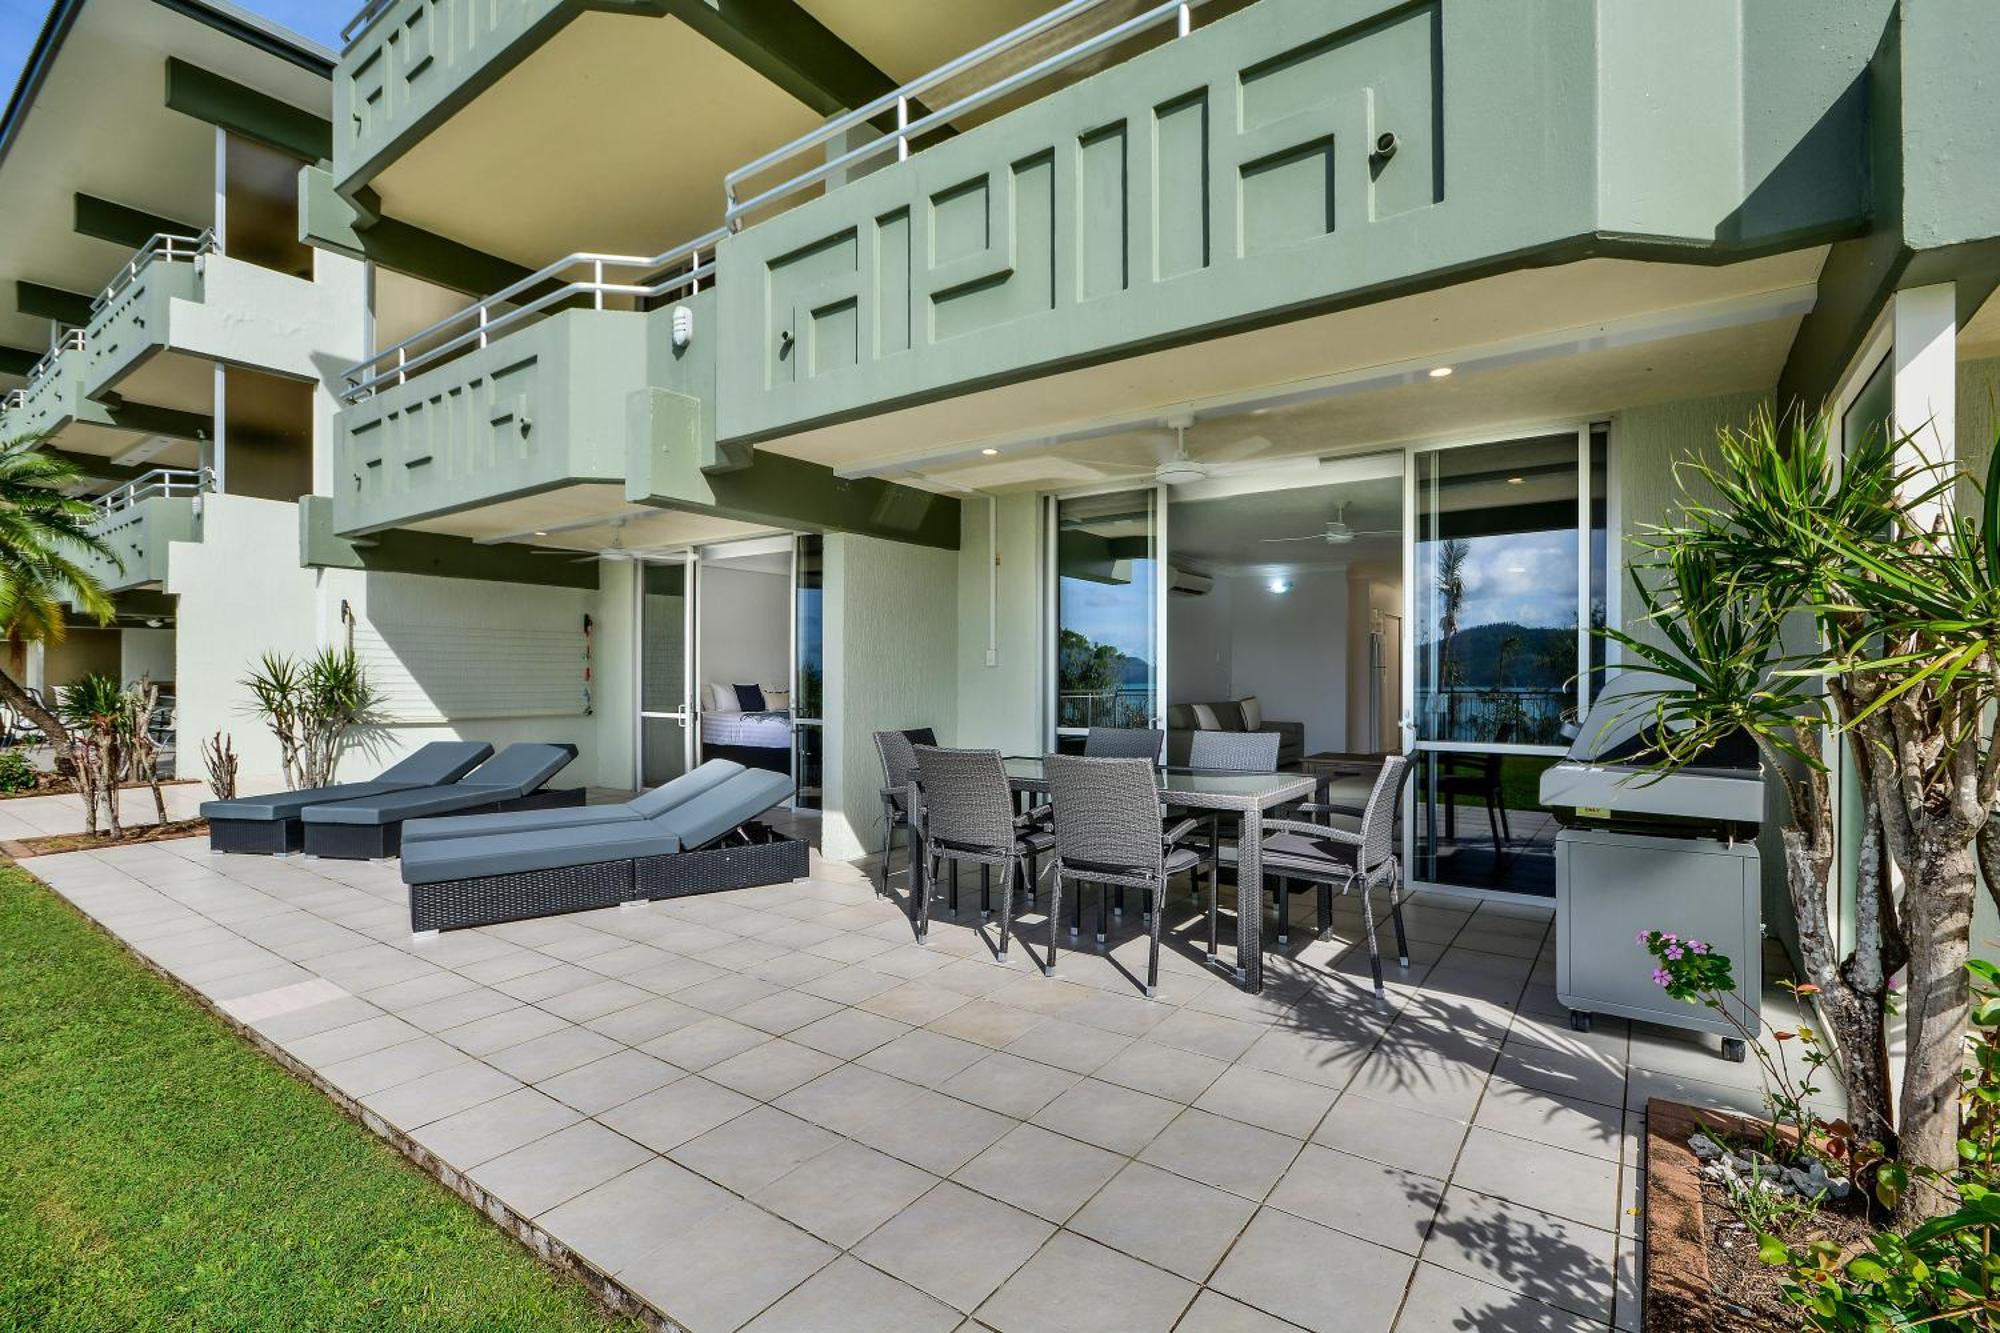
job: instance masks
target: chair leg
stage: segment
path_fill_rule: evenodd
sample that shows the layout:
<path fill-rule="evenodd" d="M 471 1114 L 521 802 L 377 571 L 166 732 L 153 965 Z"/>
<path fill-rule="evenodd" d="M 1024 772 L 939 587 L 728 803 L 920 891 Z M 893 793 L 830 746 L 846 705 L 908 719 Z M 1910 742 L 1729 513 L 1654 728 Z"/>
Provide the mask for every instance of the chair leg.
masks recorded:
<path fill-rule="evenodd" d="M 959 862 L 954 858 L 951 862 L 950 871 L 949 894 L 949 908 L 954 919 L 959 916 Z"/>
<path fill-rule="evenodd" d="M 1489 820 L 1489 828 L 1493 839 L 1496 856 L 1504 855 L 1501 830 L 1501 817 L 1499 811 L 1497 792 L 1489 792 L 1487 798 L 1487 812 Z"/>
<path fill-rule="evenodd" d="M 1365 879 L 1359 887 L 1376 1000 L 1379 1007 L 1387 1008 L 1386 991 L 1370 894 Z"/>
<path fill-rule="evenodd" d="M 1034 909 L 1037 903 L 1037 894 L 1039 878 L 1039 853 L 1030 852 L 1026 859 L 1026 880 L 1025 885 L 1026 903 L 1029 909 Z"/>
<path fill-rule="evenodd" d="M 1332 930 L 1332 887 L 1330 883 L 1321 882 L 1317 886 L 1317 919 L 1318 937 L 1324 939 Z"/>
<path fill-rule="evenodd" d="M 1053 867 L 1052 882 L 1049 892 L 1048 933 L 1047 946 L 1043 971 L 1046 978 L 1055 976 L 1063 877 L 1060 864 Z"/>
<path fill-rule="evenodd" d="M 885 834 L 884 838 L 881 895 L 888 896 L 892 871 L 895 829 L 892 805 L 885 799 L 882 804 Z"/>
<path fill-rule="evenodd" d="M 1096 940 L 1101 951 L 1107 943 L 1109 927 L 1109 908 L 1112 897 L 1112 886 L 1099 883 L 1099 910 Z"/>
<path fill-rule="evenodd" d="M 1157 889 L 1153 891 L 1153 904 L 1148 971 L 1145 994 L 1148 999 L 1156 998 L 1158 990 L 1159 966 L 1162 926 L 1168 881 L 1163 877 Z"/>
<path fill-rule="evenodd" d="M 1398 873 L 1392 861 L 1390 884 L 1390 897 L 1391 915 L 1399 958 L 1399 967 L 1406 969 L 1410 966 L 1410 961 L 1402 909 L 1402 898 L 1396 891 Z"/>
<path fill-rule="evenodd" d="M 992 906 L 991 897 L 991 866 L 982 862 L 980 868 L 981 914 L 981 922 L 990 919 Z"/>
<path fill-rule="evenodd" d="M 1211 962 L 1217 958 L 1218 954 L 1219 882 L 1219 873 L 1214 873 L 1213 866 L 1210 878 L 1207 916 L 1208 920 L 1208 938 L 1207 957 Z"/>
<path fill-rule="evenodd" d="M 1069 931 L 1072 941 L 1080 938 L 1082 922 L 1083 903 L 1081 889 L 1074 891 L 1072 902 L 1072 920 Z"/>
<path fill-rule="evenodd" d="M 923 862 L 924 872 L 921 885 L 912 884 L 913 894 L 918 902 L 919 917 L 917 939 L 920 944 L 927 942 L 930 913 L 931 886 L 935 881 L 936 862 L 926 849 Z"/>
<path fill-rule="evenodd" d="M 1113 899 L 1115 916 L 1122 921 L 1124 914 L 1124 887 L 1120 885 L 1115 887 Z"/>
<path fill-rule="evenodd" d="M 997 959 L 999 963 L 1007 963 L 1013 900 L 1016 878 L 1023 868 L 1023 863 L 1017 858 L 1010 858 L 1006 865 L 1006 872 L 1002 892 Z"/>
<path fill-rule="evenodd" d="M 1276 899 L 1274 904 L 1276 919 L 1276 941 L 1279 946 L 1289 945 L 1289 901 L 1291 882 L 1289 878 L 1280 877 L 1277 883 Z"/>

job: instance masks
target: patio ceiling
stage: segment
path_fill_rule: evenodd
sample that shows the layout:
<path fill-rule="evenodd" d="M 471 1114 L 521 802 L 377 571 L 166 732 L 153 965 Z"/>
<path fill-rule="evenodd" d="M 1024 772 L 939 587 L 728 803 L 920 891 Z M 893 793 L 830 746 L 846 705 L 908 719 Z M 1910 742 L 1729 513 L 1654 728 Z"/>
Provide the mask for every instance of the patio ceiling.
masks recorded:
<path fill-rule="evenodd" d="M 772 529 L 705 514 L 637 507 L 626 499 L 622 486 L 592 484 L 571 486 L 410 525 L 410 529 L 464 537 L 483 542 L 510 540 L 541 548 L 589 553 L 619 545 L 635 550 L 705 544 L 761 535 Z"/>
<path fill-rule="evenodd" d="M 888 475 L 915 485 L 1011 492 L 1145 479 L 1174 449 L 1165 421 L 1182 412 L 1196 417 L 1186 436 L 1189 457 L 1213 464 L 1262 463 L 1586 417 L 1646 403 L 1772 387 L 1813 291 L 1824 251 L 1815 249 L 1724 266 L 1704 267 L 1603 259 L 1496 275 L 1431 292 L 997 388 L 803 433 L 758 446 L 831 466 L 844 475 Z M 1432 379 L 1428 370 L 1449 365 L 1453 375 Z"/>

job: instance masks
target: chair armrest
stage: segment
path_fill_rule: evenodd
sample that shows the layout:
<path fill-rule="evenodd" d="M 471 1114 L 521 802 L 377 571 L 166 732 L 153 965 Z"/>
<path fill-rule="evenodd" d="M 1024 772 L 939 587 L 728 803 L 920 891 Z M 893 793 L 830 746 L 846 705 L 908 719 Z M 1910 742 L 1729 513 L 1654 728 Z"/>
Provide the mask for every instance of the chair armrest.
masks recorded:
<path fill-rule="evenodd" d="M 1039 823 L 1052 815 L 1053 809 L 1052 803 L 1044 803 L 1030 809 L 1026 813 L 1016 816 L 1015 823 L 1017 828 L 1025 827 Z"/>
<path fill-rule="evenodd" d="M 1358 833 L 1326 825 L 1294 820 L 1266 820 L 1261 825 L 1265 832 L 1285 832 L 1320 838 L 1349 845 L 1359 846 L 1363 840 Z"/>
<path fill-rule="evenodd" d="M 1163 845 L 1170 847 L 1176 844 L 1203 825 L 1205 821 L 1193 817 L 1181 821 L 1165 831 L 1163 835 Z"/>

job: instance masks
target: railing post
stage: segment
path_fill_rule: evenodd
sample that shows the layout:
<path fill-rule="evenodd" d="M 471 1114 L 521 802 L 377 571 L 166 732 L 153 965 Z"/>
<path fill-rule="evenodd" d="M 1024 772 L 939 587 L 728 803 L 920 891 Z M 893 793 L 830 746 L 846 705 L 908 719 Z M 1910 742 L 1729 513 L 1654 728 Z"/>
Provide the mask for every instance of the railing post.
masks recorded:
<path fill-rule="evenodd" d="M 397 382 L 400 386 L 406 382 L 406 375 L 403 369 L 407 359 L 406 348 L 398 347 L 397 352 Z"/>
<path fill-rule="evenodd" d="M 699 247 L 695 246 L 691 251 L 690 266 L 690 294 L 697 294 L 700 290 L 700 282 L 699 271 L 701 264 Z"/>
<path fill-rule="evenodd" d="M 1191 13 L 1192 5 L 1184 1 L 1178 6 L 1177 19 L 1177 37 L 1187 37 L 1191 31 Z"/>
<path fill-rule="evenodd" d="M 899 95 L 897 102 L 897 158 L 899 162 L 907 160 L 909 153 L 909 145 L 906 132 L 909 121 L 909 100 L 907 95 Z"/>
<path fill-rule="evenodd" d="M 488 346 L 488 335 L 486 331 L 488 320 L 488 307 L 482 303 L 478 308 L 478 324 L 479 330 L 478 345 L 482 350 Z"/>
<path fill-rule="evenodd" d="M 594 260 L 593 265 L 593 280 L 595 288 L 594 297 L 594 308 L 598 310 L 604 309 L 604 293 L 603 289 L 604 275 L 603 260 Z"/>
<path fill-rule="evenodd" d="M 734 232 L 740 229 L 740 221 L 737 215 L 738 194 L 734 183 L 725 183 L 725 216 L 727 225 L 730 231 Z"/>

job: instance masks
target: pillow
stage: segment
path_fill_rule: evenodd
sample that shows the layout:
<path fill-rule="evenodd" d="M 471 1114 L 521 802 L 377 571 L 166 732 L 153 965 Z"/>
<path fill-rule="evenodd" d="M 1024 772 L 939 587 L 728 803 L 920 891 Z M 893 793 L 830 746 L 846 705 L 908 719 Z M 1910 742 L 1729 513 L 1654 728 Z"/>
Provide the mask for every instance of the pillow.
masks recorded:
<path fill-rule="evenodd" d="M 1245 730 L 1251 732 L 1260 731 L 1262 722 L 1260 702 L 1256 696 L 1249 696 L 1240 700 L 1238 705 L 1242 715 Z"/>
<path fill-rule="evenodd" d="M 773 689 L 766 689 L 763 694 L 768 711 L 781 712 L 790 710 L 790 694 L 789 690 Z"/>
<path fill-rule="evenodd" d="M 706 706 L 709 711 L 737 711 L 737 703 L 733 689 L 719 684 L 711 683 L 703 686 L 706 696 Z"/>
<path fill-rule="evenodd" d="M 767 711 L 767 706 L 761 687 L 753 683 L 748 684 L 738 683 L 733 688 L 738 706 L 743 712 L 760 712 Z"/>
<path fill-rule="evenodd" d="M 1212 706 L 1202 703 L 1188 705 L 1194 717 L 1195 729 L 1207 731 L 1221 730 L 1221 725 Z"/>

